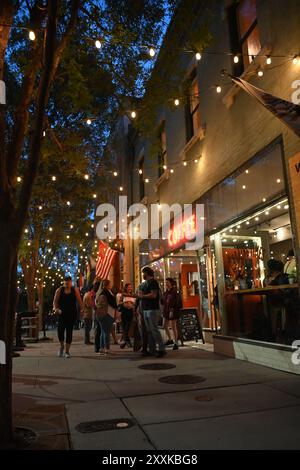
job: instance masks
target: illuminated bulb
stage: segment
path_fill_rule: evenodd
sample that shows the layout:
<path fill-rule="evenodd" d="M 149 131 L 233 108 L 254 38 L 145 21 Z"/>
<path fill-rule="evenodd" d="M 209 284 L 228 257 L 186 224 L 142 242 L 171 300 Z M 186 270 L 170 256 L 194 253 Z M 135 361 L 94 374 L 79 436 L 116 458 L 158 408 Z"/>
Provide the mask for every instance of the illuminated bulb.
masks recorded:
<path fill-rule="evenodd" d="M 281 183 L 281 179 L 279 178 L 275 181 L 279 184 Z"/>
<path fill-rule="evenodd" d="M 145 180 L 145 183 L 149 183 L 149 179 L 147 177 Z"/>
<path fill-rule="evenodd" d="M 89 175 L 87 174 L 85 174 L 84 177 L 85 180 L 89 180 Z"/>
<path fill-rule="evenodd" d="M 122 192 L 123 190 L 123 186 L 120 186 L 119 190 Z"/>
<path fill-rule="evenodd" d="M 87 238 L 89 234 L 86 232 L 85 235 Z M 85 251 L 84 249 L 83 251 Z"/>
<path fill-rule="evenodd" d="M 34 31 L 30 30 L 32 31 L 29 31 L 29 35 L 28 35 L 30 40 L 33 41 L 37 38 L 36 37 Z"/>
<path fill-rule="evenodd" d="M 163 165 L 163 169 L 166 170 L 167 170 L 167 165 Z"/>
<path fill-rule="evenodd" d="M 142 169 L 140 169 L 139 172 L 140 175 L 144 174 L 143 173 Z"/>
<path fill-rule="evenodd" d="M 134 119 L 136 118 L 136 113 L 137 112 L 133 111 L 131 113 L 131 118 Z"/>
<path fill-rule="evenodd" d="M 187 162 L 186 161 L 182 163 L 184 164 L 182 165 L 187 166 Z"/>
<path fill-rule="evenodd" d="M 269 57 L 267 57 L 266 63 L 269 65 L 272 63 L 272 59 Z"/>
<path fill-rule="evenodd" d="M 235 55 L 233 60 L 235 64 L 239 63 L 239 58 L 236 54 L 236 57 Z"/>
<path fill-rule="evenodd" d="M 67 201 L 67 205 L 70 206 L 71 204 L 71 202 L 69 201 Z"/>
<path fill-rule="evenodd" d="M 175 99 L 174 102 L 175 106 L 179 106 L 180 102 L 179 99 Z"/>
<path fill-rule="evenodd" d="M 21 182 L 22 180 L 20 176 L 18 177 L 17 178 L 17 182 Z"/>
<path fill-rule="evenodd" d="M 93 194 L 93 198 L 96 199 L 97 198 L 97 194 Z"/>
<path fill-rule="evenodd" d="M 70 229 L 73 229 L 73 225 L 70 225 Z"/>
<path fill-rule="evenodd" d="M 154 48 L 150 48 L 149 51 L 149 53 L 150 57 L 154 57 L 155 56 L 155 52 Z"/>
<path fill-rule="evenodd" d="M 102 48 L 101 47 L 101 42 L 98 40 L 96 40 L 95 43 L 95 47 L 98 49 Z"/>
<path fill-rule="evenodd" d="M 91 119 L 87 119 L 86 123 L 88 124 L 86 125 L 91 125 L 92 122 Z"/>
<path fill-rule="evenodd" d="M 294 65 L 298 64 L 300 57 L 299 56 L 295 56 L 293 59 L 293 63 Z"/>
<path fill-rule="evenodd" d="M 26 227 L 25 232 L 26 233 L 30 232 L 29 231 Z"/>
<path fill-rule="evenodd" d="M 43 137 L 47 136 L 46 135 L 46 132 L 44 130 L 43 132 Z"/>
<path fill-rule="evenodd" d="M 266 198 L 262 198 L 264 199 L 261 201 L 266 202 Z"/>
<path fill-rule="evenodd" d="M 51 180 L 52 178 L 52 181 L 56 181 L 56 176 L 52 176 Z"/>
<path fill-rule="evenodd" d="M 261 77 L 263 76 L 263 71 L 261 70 L 259 71 L 258 72 L 258 76 Z"/>
<path fill-rule="evenodd" d="M 53 228 L 51 227 L 49 227 L 49 231 L 52 232 L 53 230 Z"/>
<path fill-rule="evenodd" d="M 202 57 L 201 54 L 202 53 L 197 52 L 195 56 L 197 61 L 200 61 Z"/>
<path fill-rule="evenodd" d="M 222 91 L 222 90 L 221 86 L 217 86 L 216 89 L 216 91 L 219 95 Z"/>
<path fill-rule="evenodd" d="M 118 174 L 115 170 L 113 173 L 113 174 L 115 177 L 119 175 Z"/>
<path fill-rule="evenodd" d="M 246 187 L 245 184 L 244 186 L 243 184 L 242 189 L 244 189 L 245 191 Z"/>
<path fill-rule="evenodd" d="M 42 210 L 43 207 L 41 205 L 37 207 L 39 208 L 37 209 Z"/>
<path fill-rule="evenodd" d="M 289 205 L 288 204 L 284 206 L 285 211 L 286 210 L 289 209 Z"/>

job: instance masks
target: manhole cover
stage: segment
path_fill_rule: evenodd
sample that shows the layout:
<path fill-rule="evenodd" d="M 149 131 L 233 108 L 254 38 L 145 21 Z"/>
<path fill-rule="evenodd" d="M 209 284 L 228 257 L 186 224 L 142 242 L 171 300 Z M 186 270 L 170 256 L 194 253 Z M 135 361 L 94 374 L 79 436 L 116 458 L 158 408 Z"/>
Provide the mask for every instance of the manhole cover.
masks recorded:
<path fill-rule="evenodd" d="M 172 384 L 196 384 L 205 381 L 206 379 L 200 376 L 190 375 L 173 375 L 171 376 L 167 376 L 159 378 L 159 381 L 163 383 Z"/>
<path fill-rule="evenodd" d="M 27 428 L 21 427 L 16 427 L 14 431 L 15 436 L 17 441 L 19 441 L 21 446 L 24 447 L 29 447 L 32 443 L 36 441 L 37 437 L 36 433 L 32 430 Z"/>
<path fill-rule="evenodd" d="M 207 402 L 212 401 L 212 397 L 205 395 L 200 395 L 202 396 L 197 396 L 195 399 L 200 402 Z"/>
<path fill-rule="evenodd" d="M 96 421 L 84 422 L 77 425 L 75 427 L 76 430 L 81 433 L 94 433 L 98 432 L 105 431 L 120 429 L 126 429 L 134 426 L 135 423 L 129 419 L 116 419 L 112 420 L 106 420 Z"/>
<path fill-rule="evenodd" d="M 151 363 L 149 364 L 144 364 L 140 366 L 137 366 L 141 369 L 148 370 L 164 370 L 171 369 L 176 367 L 176 365 L 167 363 Z"/>

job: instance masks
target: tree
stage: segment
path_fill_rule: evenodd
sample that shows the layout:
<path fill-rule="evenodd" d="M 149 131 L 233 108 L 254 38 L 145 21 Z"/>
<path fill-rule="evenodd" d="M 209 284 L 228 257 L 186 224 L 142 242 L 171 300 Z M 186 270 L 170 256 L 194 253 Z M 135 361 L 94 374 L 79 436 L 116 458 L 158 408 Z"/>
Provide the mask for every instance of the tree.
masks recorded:
<path fill-rule="evenodd" d="M 127 0 L 99 2 L 74 0 L 70 1 L 44 0 L 1 0 L 0 8 L 0 80 L 6 80 L 8 87 L 7 95 L 8 105 L 0 104 L 0 329 L 0 339 L 6 343 L 7 353 L 7 365 L 0 365 L 0 403 L 5 404 L 0 413 L 0 441 L 3 445 L 13 439 L 11 390 L 13 329 L 16 301 L 18 252 L 26 224 L 30 221 L 30 205 L 40 165 L 44 129 L 55 129 L 53 139 L 58 143 L 64 141 L 69 129 L 75 130 L 86 118 L 87 112 L 93 112 L 95 103 L 99 108 L 99 121 L 103 131 L 97 136 L 97 121 L 92 122 L 91 129 L 95 131 L 91 136 L 87 133 L 81 144 L 86 146 L 85 152 L 93 159 L 92 150 L 88 147 L 91 141 L 103 147 L 103 141 L 116 117 L 116 110 L 128 111 L 128 98 L 139 94 L 149 73 L 149 59 L 145 46 L 156 44 L 163 28 L 168 1 L 155 0 Z M 35 31 L 36 39 L 29 44 L 23 29 L 17 29 L 17 24 Z M 100 56 L 95 55 L 95 37 L 103 42 Z M 96 96 L 92 97 L 84 83 L 94 81 L 93 91 L 98 90 Z M 55 160 L 59 172 L 65 149 L 63 145 L 60 158 Z M 90 73 L 98 68 L 98 74 Z"/>

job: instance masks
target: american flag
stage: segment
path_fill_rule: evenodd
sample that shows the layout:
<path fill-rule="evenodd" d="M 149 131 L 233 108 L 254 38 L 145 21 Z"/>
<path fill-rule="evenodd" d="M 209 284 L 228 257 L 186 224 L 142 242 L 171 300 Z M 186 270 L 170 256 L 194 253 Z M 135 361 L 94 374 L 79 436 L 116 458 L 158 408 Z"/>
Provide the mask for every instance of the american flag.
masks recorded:
<path fill-rule="evenodd" d="M 116 251 L 112 249 L 102 241 L 100 240 L 98 244 L 98 255 L 96 265 L 96 277 L 101 279 L 102 280 L 106 279 L 108 276 L 110 270 L 115 258 L 117 251 Z"/>

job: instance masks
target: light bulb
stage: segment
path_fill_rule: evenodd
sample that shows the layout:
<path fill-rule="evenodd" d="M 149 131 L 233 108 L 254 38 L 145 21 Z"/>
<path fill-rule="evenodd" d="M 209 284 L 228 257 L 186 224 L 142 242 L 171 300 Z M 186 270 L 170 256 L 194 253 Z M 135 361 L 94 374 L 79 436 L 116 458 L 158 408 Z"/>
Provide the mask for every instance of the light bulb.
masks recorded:
<path fill-rule="evenodd" d="M 33 41 L 37 38 L 36 37 L 34 31 L 30 30 L 32 31 L 29 31 L 29 35 L 28 35 L 30 40 Z"/>
<path fill-rule="evenodd" d="M 21 182 L 22 180 L 20 176 L 17 177 L 17 182 Z"/>
<path fill-rule="evenodd" d="M 85 180 L 89 180 L 89 175 L 87 174 L 85 174 L 84 177 Z"/>
<path fill-rule="evenodd" d="M 163 169 L 166 170 L 167 170 L 167 165 L 163 165 Z"/>
<path fill-rule="evenodd" d="M 115 170 L 113 173 L 113 174 L 115 177 L 119 175 L 118 174 Z"/>
<path fill-rule="evenodd" d="M 95 43 L 95 47 L 98 49 L 102 48 L 101 47 L 101 42 L 98 40 L 96 40 Z"/>
<path fill-rule="evenodd" d="M 120 186 L 119 190 L 122 192 L 123 190 L 123 186 Z"/>
<path fill-rule="evenodd" d="M 143 173 L 142 169 L 139 169 L 139 174 L 142 175 Z"/>
<path fill-rule="evenodd" d="M 187 166 L 187 162 L 185 160 L 183 163 L 184 166 Z"/>
<path fill-rule="evenodd" d="M 202 53 L 197 52 L 195 56 L 197 61 L 200 61 L 202 57 L 201 54 Z"/>
<path fill-rule="evenodd" d="M 52 178 L 52 181 L 56 181 L 56 176 L 52 176 L 51 180 Z"/>
<path fill-rule="evenodd" d="M 266 63 L 269 65 L 273 62 L 272 61 L 271 57 L 267 57 Z"/>
<path fill-rule="evenodd" d="M 259 71 L 258 72 L 258 76 L 261 77 L 264 75 L 263 71 L 261 70 Z"/>
<path fill-rule="evenodd" d="M 179 106 L 180 102 L 179 99 L 175 99 L 174 102 L 175 106 Z"/>
<path fill-rule="evenodd" d="M 150 48 L 149 51 L 149 53 L 150 57 L 154 57 L 155 56 L 155 52 L 154 48 Z"/>
<path fill-rule="evenodd" d="M 86 125 L 91 125 L 92 122 L 91 119 L 87 119 L 86 123 L 88 124 Z"/>
<path fill-rule="evenodd" d="M 67 201 L 67 205 L 70 206 L 71 204 L 71 202 L 69 201 Z"/>
<path fill-rule="evenodd" d="M 96 199 L 97 198 L 97 194 L 93 194 L 93 198 Z"/>
<path fill-rule="evenodd" d="M 233 60 L 235 64 L 239 63 L 239 58 L 237 54 L 236 57 L 235 55 Z"/>
<path fill-rule="evenodd" d="M 149 183 L 149 179 L 147 177 L 145 180 L 145 183 Z"/>
<path fill-rule="evenodd" d="M 174 169 L 172 169 L 171 168 L 170 173 L 174 173 Z"/>
<path fill-rule="evenodd" d="M 222 90 L 221 86 L 217 86 L 216 89 L 216 91 L 219 95 L 222 91 Z"/>
<path fill-rule="evenodd" d="M 293 59 L 293 64 L 296 64 L 294 65 L 298 64 L 300 57 L 299 56 L 295 56 Z"/>
<path fill-rule="evenodd" d="M 133 111 L 131 113 L 131 118 L 134 119 L 136 118 L 136 113 L 137 112 Z"/>

